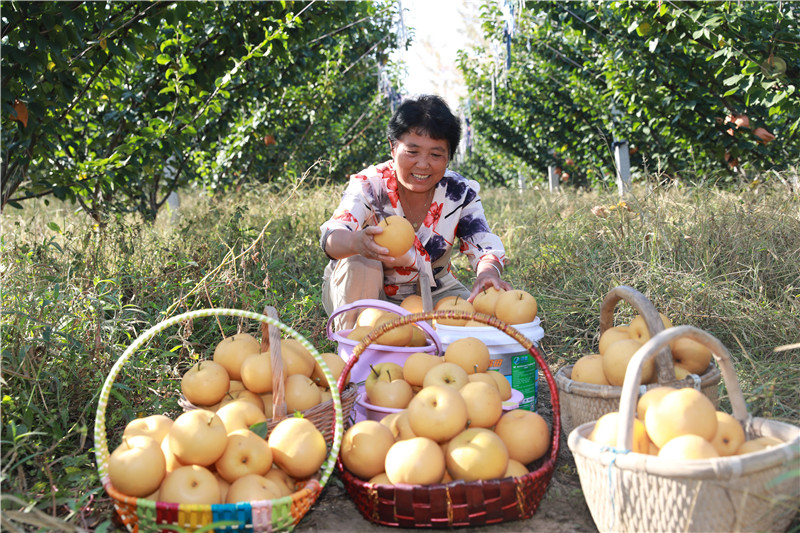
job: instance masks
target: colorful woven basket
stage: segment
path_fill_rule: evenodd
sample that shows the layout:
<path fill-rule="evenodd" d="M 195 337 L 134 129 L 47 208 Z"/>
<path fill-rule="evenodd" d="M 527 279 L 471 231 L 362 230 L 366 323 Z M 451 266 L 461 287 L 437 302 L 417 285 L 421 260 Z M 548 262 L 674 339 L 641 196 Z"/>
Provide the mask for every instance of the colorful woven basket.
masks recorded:
<path fill-rule="evenodd" d="M 587 439 L 596 422 L 584 423 L 569 434 L 568 445 L 574 456 L 585 498 L 596 525 L 601 532 L 679 531 L 694 532 L 785 531 L 800 508 L 800 483 L 797 476 L 800 463 L 800 427 L 749 415 L 730 355 L 720 341 L 705 331 L 689 326 L 677 326 L 658 333 L 640 348 L 629 363 L 623 386 L 619 417 L 624 421 L 615 449 L 600 445 Z M 642 364 L 671 341 L 684 335 L 711 349 L 724 377 L 732 408 L 732 414 L 742 425 L 748 439 L 761 436 L 770 436 L 784 443 L 755 453 L 709 459 L 678 461 L 632 452 L 633 421 L 635 416 Z"/>
<path fill-rule="evenodd" d="M 340 448 L 344 429 L 341 399 L 339 389 L 329 368 L 314 346 L 295 330 L 271 317 L 256 313 L 232 309 L 204 309 L 181 314 L 163 321 L 142 333 L 125 351 L 115 363 L 105 381 L 101 391 L 96 414 L 94 436 L 99 477 L 106 491 L 114 501 L 115 509 L 122 523 L 132 531 L 159 531 L 172 529 L 176 526 L 190 531 L 211 525 L 231 531 L 252 531 L 256 532 L 291 531 L 315 502 L 332 473 Z M 279 499 L 211 505 L 186 505 L 154 501 L 126 496 L 118 491 L 111 485 L 108 471 L 109 451 L 106 430 L 106 411 L 112 387 L 123 366 L 141 346 L 163 330 L 188 320 L 214 316 L 230 316 L 259 321 L 274 327 L 297 339 L 313 356 L 320 365 L 330 385 L 334 412 L 329 418 L 333 436 L 328 455 L 320 470 L 319 477 L 310 479 L 293 494 Z"/>
<path fill-rule="evenodd" d="M 444 484 L 424 485 L 378 485 L 365 482 L 346 470 L 340 457 L 337 462 L 338 471 L 348 493 L 366 520 L 382 525 L 407 528 L 444 528 L 485 525 L 530 518 L 534 514 L 550 483 L 557 458 L 561 431 L 559 401 L 555 383 L 546 363 L 531 341 L 507 324 L 489 315 L 459 311 L 435 311 L 408 315 L 382 325 L 371 332 L 354 350 L 344 370 L 343 375 L 355 364 L 371 343 L 390 329 L 418 321 L 448 318 L 455 319 L 473 319 L 499 329 L 521 344 L 536 360 L 549 385 L 553 415 L 551 445 L 546 455 L 529 466 L 529 473 L 520 477 L 511 477 L 497 480 L 465 482 L 461 480 Z"/>
<path fill-rule="evenodd" d="M 554 376 L 561 398 L 561 414 L 564 433 L 568 434 L 576 427 L 587 422 L 596 420 L 606 413 L 619 410 L 622 387 L 607 385 L 598 385 L 571 380 L 572 364 L 560 368 Z M 675 380 L 673 361 L 670 349 L 667 345 L 656 357 L 657 383 L 642 385 L 642 392 L 655 387 L 666 385 L 677 388 L 693 387 L 701 391 L 717 406 L 719 401 L 718 387 L 722 376 L 713 362 L 701 376 L 691 375 L 681 380 Z M 652 337 L 664 329 L 662 321 L 656 309 L 648 299 L 638 291 L 628 286 L 618 286 L 608 293 L 601 304 L 600 327 L 601 334 L 613 326 L 615 305 L 620 301 L 625 301 L 635 308 L 644 319 Z"/>

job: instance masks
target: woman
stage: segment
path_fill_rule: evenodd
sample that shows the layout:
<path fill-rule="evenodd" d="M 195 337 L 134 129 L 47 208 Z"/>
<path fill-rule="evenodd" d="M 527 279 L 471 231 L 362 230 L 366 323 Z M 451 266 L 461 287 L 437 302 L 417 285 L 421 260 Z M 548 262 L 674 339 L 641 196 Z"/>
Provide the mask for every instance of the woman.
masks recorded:
<path fill-rule="evenodd" d="M 392 160 L 372 166 L 352 176 L 341 201 L 331 218 L 321 226 L 321 246 L 331 260 L 324 272 L 323 304 L 328 315 L 341 306 L 360 299 L 383 299 L 398 303 L 417 291 L 421 270 L 427 274 L 434 304 L 446 296 L 459 295 L 471 301 L 484 288 L 512 289 L 510 285 L 501 279 L 505 260 L 504 248 L 499 238 L 490 231 L 478 194 L 479 184 L 447 169 L 460 141 L 461 127 L 458 119 L 439 96 L 424 95 L 414 99 L 406 99 L 397 109 L 387 126 Z M 389 257 L 387 249 L 375 243 L 374 236 L 384 231 L 377 224 L 390 215 L 402 215 L 413 225 L 416 235 L 415 244 L 407 254 L 399 258 Z M 468 259 L 477 276 L 471 291 L 457 280 L 451 269 L 450 256 L 457 238 L 460 242 L 459 249 Z M 353 328 L 358 311 L 338 315 L 334 321 L 334 330 Z"/>

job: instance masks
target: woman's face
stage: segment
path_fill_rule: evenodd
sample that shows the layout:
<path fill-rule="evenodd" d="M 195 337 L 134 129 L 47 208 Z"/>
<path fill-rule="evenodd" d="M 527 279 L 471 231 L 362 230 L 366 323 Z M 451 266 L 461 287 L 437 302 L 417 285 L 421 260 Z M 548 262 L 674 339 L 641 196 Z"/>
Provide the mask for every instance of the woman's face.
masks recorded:
<path fill-rule="evenodd" d="M 391 152 L 398 181 L 409 191 L 417 193 L 424 193 L 435 187 L 443 177 L 449 160 L 449 152 L 447 140 L 441 139 L 433 139 L 428 136 L 409 131 L 400 137 L 391 148 Z"/>

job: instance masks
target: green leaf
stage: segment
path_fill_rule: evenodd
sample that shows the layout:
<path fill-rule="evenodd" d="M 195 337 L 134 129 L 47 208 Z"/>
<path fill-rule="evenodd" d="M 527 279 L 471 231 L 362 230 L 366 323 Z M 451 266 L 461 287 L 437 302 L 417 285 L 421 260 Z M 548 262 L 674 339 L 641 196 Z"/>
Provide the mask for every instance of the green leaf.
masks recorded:
<path fill-rule="evenodd" d="M 156 62 L 161 65 L 165 65 L 171 62 L 171 57 L 165 54 L 159 54 L 156 58 Z"/>
<path fill-rule="evenodd" d="M 726 85 L 733 85 L 738 83 L 745 77 L 742 75 L 733 75 L 723 80 L 723 84 Z"/>

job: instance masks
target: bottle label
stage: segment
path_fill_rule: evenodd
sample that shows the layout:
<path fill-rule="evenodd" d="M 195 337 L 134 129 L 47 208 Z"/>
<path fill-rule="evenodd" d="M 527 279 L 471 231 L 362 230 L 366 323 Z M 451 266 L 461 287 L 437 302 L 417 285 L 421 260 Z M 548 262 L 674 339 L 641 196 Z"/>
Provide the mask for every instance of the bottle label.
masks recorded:
<path fill-rule="evenodd" d="M 523 398 L 518 408 L 536 412 L 536 405 L 538 389 L 538 366 L 535 359 L 528 351 L 517 354 L 512 354 L 510 357 L 512 365 L 511 372 L 511 381 L 512 387 L 522 393 Z"/>

